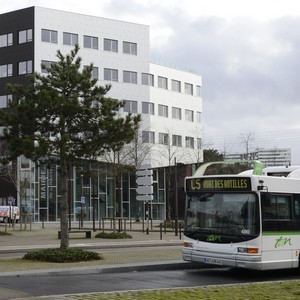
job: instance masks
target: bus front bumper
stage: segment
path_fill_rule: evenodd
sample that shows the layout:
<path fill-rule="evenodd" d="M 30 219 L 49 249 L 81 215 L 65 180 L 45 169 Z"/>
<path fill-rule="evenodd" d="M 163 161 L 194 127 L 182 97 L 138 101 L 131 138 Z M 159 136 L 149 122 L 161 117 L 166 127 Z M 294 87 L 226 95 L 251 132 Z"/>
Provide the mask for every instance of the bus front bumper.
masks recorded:
<path fill-rule="evenodd" d="M 251 269 L 258 270 L 262 270 L 263 266 L 262 262 L 261 255 L 246 255 L 234 254 L 215 252 L 208 252 L 187 247 L 184 247 L 182 251 L 182 257 L 184 261 L 200 263 L 230 267 Z"/>

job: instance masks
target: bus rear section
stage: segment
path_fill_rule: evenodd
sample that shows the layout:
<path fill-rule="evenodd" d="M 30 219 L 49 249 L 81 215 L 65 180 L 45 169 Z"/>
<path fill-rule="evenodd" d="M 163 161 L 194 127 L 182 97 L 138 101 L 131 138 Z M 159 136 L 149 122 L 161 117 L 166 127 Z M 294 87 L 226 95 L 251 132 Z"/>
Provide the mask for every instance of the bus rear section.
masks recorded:
<path fill-rule="evenodd" d="M 299 267 L 300 229 L 300 179 L 254 175 L 209 175 L 211 176 L 190 177 L 186 178 L 186 203 L 184 241 L 182 256 L 185 261 L 259 270 L 294 268 Z"/>

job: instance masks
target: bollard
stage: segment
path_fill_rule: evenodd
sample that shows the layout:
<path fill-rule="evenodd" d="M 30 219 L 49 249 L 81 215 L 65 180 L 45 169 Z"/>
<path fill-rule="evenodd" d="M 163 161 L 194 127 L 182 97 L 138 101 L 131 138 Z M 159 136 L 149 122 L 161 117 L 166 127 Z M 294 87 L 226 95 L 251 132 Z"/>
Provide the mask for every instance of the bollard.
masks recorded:
<path fill-rule="evenodd" d="M 179 238 L 181 241 L 181 235 L 182 231 L 181 228 L 182 230 L 181 223 L 181 222 L 179 222 Z"/>
<path fill-rule="evenodd" d="M 16 220 L 16 215 L 14 215 L 13 222 L 13 230 L 15 230 Z"/>
<path fill-rule="evenodd" d="M 5 233 L 7 233 L 7 219 L 5 219 Z"/>
<path fill-rule="evenodd" d="M 160 223 L 160 240 L 162 240 L 162 223 Z"/>
<path fill-rule="evenodd" d="M 20 231 L 22 231 L 22 222 L 23 216 L 24 215 L 20 214 L 20 220 L 19 218 L 20 226 Z"/>
<path fill-rule="evenodd" d="M 164 232 L 166 235 L 166 220 L 164 220 Z"/>

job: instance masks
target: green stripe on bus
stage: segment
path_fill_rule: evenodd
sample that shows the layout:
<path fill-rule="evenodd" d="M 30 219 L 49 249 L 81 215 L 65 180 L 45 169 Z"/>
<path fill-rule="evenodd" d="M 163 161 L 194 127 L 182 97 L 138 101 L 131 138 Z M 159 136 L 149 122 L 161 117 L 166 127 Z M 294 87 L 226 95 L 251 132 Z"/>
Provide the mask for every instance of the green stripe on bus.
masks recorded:
<path fill-rule="evenodd" d="M 292 232 L 288 231 L 288 232 L 283 231 L 281 232 L 262 232 L 262 235 L 265 236 L 270 236 L 285 235 L 300 235 L 300 232 L 296 231 L 297 232 Z"/>

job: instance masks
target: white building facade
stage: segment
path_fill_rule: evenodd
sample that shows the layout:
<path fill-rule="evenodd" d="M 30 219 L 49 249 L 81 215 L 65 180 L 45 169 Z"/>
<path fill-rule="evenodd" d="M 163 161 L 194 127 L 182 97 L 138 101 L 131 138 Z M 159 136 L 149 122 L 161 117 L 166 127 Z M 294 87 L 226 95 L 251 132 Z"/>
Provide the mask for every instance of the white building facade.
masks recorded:
<path fill-rule="evenodd" d="M 141 163 L 150 163 L 156 172 L 153 178 L 154 191 L 153 218 L 163 219 L 167 209 L 166 204 L 167 191 L 164 167 L 174 165 L 174 161 L 187 165 L 202 162 L 201 127 L 202 101 L 201 95 L 202 79 L 199 75 L 151 63 L 150 58 L 150 45 L 149 26 L 109 19 L 78 14 L 38 7 L 29 8 L 0 15 L 0 106 L 5 109 L 9 96 L 5 89 L 6 83 L 25 83 L 25 75 L 32 72 L 47 73 L 42 69 L 41 64 L 48 66 L 57 61 L 57 49 L 65 55 L 73 49 L 75 44 L 79 44 L 83 67 L 93 63 L 93 76 L 98 79 L 99 85 L 112 84 L 108 96 L 126 101 L 122 113 L 139 113 L 142 117 L 140 132 L 141 141 L 148 146 Z M 55 165 L 48 169 L 46 176 L 33 162 L 19 163 L 21 173 L 31 169 L 30 182 L 23 201 L 39 221 L 42 215 L 45 220 L 53 221 L 59 218 L 59 203 L 60 199 Z M 109 172 L 105 178 L 97 178 L 96 188 L 91 188 L 91 179 L 82 179 L 73 168 L 71 182 L 74 201 L 71 205 L 74 218 L 83 192 L 87 201 L 87 219 L 91 219 L 90 209 L 96 210 L 96 217 L 111 216 L 111 188 Z M 134 186 L 129 176 L 120 180 L 120 194 L 119 215 L 130 218 L 135 216 L 138 210 L 142 210 L 140 203 L 135 203 Z M 41 202 L 41 176 L 45 176 L 47 183 L 46 198 Z M 55 207 L 50 214 L 50 207 Z"/>
<path fill-rule="evenodd" d="M 291 164 L 291 149 L 289 148 L 257 148 L 257 149 L 247 154 L 244 153 L 228 154 L 225 155 L 225 159 L 245 159 L 258 160 L 262 162 L 264 166 L 264 167 L 273 166 L 290 166 Z"/>

